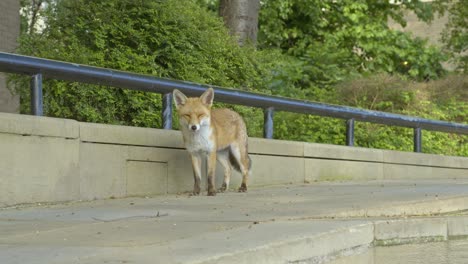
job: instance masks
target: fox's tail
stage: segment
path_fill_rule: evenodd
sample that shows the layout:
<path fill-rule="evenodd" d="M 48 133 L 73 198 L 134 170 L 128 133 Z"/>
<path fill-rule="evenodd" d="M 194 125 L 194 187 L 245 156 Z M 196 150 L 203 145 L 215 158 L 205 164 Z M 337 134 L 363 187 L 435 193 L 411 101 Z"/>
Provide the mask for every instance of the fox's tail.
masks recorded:
<path fill-rule="evenodd" d="M 229 150 L 229 160 L 232 166 L 239 172 L 241 172 L 240 164 L 239 164 L 237 160 L 233 154 L 231 150 Z M 252 162 L 249 155 L 247 155 L 247 157 L 249 161 L 249 166 L 248 170 L 252 169 L 251 168 Z"/>

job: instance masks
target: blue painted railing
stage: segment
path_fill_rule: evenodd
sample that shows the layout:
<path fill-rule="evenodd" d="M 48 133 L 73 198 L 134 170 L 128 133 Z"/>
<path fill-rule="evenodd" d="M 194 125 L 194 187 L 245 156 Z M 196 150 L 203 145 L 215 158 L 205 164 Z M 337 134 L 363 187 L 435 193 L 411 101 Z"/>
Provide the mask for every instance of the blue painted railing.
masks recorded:
<path fill-rule="evenodd" d="M 204 85 L 188 82 L 158 78 L 151 76 L 77 64 L 7 53 L 0 52 L 0 72 L 23 74 L 32 76 L 31 81 L 31 107 L 33 115 L 42 115 L 42 81 L 43 77 L 69 81 L 102 85 L 149 92 L 159 93 L 163 95 L 163 129 L 172 129 L 172 91 L 176 88 L 188 95 L 199 95 L 209 87 L 214 87 L 217 101 L 234 104 L 255 107 L 264 109 L 264 137 L 273 139 L 273 117 L 274 111 L 284 111 L 340 118 L 346 120 L 346 143 L 349 147 L 354 145 L 354 127 L 355 121 L 369 122 L 395 126 L 414 128 L 414 152 L 421 152 L 422 130 L 429 130 L 460 134 L 468 134 L 468 125 L 457 123 L 427 119 L 416 117 L 376 111 L 365 110 L 351 107 L 325 104 L 266 95 L 213 86 Z"/>

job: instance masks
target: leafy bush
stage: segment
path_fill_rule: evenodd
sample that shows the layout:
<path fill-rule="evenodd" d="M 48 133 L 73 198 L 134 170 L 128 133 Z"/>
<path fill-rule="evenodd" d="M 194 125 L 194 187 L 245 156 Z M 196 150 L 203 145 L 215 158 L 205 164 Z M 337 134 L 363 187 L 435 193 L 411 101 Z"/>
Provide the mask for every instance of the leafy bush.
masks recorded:
<path fill-rule="evenodd" d="M 468 102 L 467 98 L 468 84 L 468 76 L 453 74 L 441 79 L 428 82 L 415 82 L 400 76 L 380 74 L 346 81 L 336 86 L 337 95 L 344 104 L 361 108 L 398 113 L 432 119 L 466 123 L 468 119 Z M 358 122 L 356 126 L 356 144 L 360 146 L 410 151 L 413 147 L 413 133 L 412 129 L 371 124 Z M 443 153 L 451 155 L 459 155 L 468 156 L 467 148 L 463 147 L 468 143 L 468 136 L 427 131 L 423 131 L 423 152 L 432 153 Z"/>
<path fill-rule="evenodd" d="M 270 71 L 267 64 L 258 62 L 261 58 L 253 48 L 240 48 L 235 40 L 229 35 L 220 18 L 208 14 L 193 1 L 142 1 L 108 0 L 99 1 L 85 0 L 64 0 L 50 6 L 46 17 L 47 25 L 42 33 L 23 34 L 19 51 L 24 54 L 152 75 L 200 83 L 245 89 L 262 90 L 266 73 Z M 82 121 L 157 127 L 161 122 L 160 118 L 161 102 L 160 95 L 148 93 L 82 84 L 46 80 L 44 85 L 45 115 L 77 119 Z M 23 99 L 22 112 L 28 112 L 28 91 L 26 87 L 21 93 Z"/>
<path fill-rule="evenodd" d="M 259 44 L 263 47 L 277 47 L 294 56 L 302 58 L 309 66 L 311 78 L 317 80 L 340 81 L 348 72 L 373 73 L 381 71 L 389 73 L 402 74 L 418 80 L 435 79 L 443 75 L 444 71 L 440 62 L 446 60 L 445 55 L 437 48 L 429 46 L 425 40 L 414 38 L 407 33 L 391 30 L 386 23 L 389 17 L 404 25 L 403 10 L 408 9 L 415 11 L 421 19 L 429 20 L 433 14 L 433 6 L 419 1 L 400 1 L 398 5 L 387 1 L 359 0 L 326 1 L 314 0 L 285 0 L 281 1 L 264 0 L 260 14 Z"/>
<path fill-rule="evenodd" d="M 396 75 L 380 74 L 376 74 L 368 77 L 350 80 L 342 83 L 337 86 L 338 95 L 342 100 L 344 104 L 372 110 L 392 112 L 400 111 L 407 108 L 410 104 L 414 103 L 414 92 L 408 86 L 408 82 Z"/>

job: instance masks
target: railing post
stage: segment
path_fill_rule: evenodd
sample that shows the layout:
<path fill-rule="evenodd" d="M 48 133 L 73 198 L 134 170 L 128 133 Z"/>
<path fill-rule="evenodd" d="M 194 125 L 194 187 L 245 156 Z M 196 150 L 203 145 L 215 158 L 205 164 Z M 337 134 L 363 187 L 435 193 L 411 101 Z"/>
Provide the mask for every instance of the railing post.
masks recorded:
<path fill-rule="evenodd" d="M 264 138 L 271 139 L 273 138 L 273 121 L 274 109 L 273 107 L 269 107 L 265 109 L 264 110 Z"/>
<path fill-rule="evenodd" d="M 420 153 L 421 151 L 422 153 L 422 133 L 421 128 L 417 127 L 418 128 L 414 128 L 414 152 Z"/>
<path fill-rule="evenodd" d="M 349 146 L 354 146 L 354 127 L 355 119 L 353 118 L 346 120 L 346 145 Z"/>
<path fill-rule="evenodd" d="M 163 129 L 168 129 L 168 130 L 172 129 L 172 103 L 173 97 L 172 93 L 167 93 L 163 95 L 162 106 L 162 113 Z"/>
<path fill-rule="evenodd" d="M 43 74 L 40 73 L 32 75 L 30 83 L 31 93 L 31 114 L 34 115 L 39 116 L 43 116 L 43 103 L 42 82 L 42 75 Z"/>

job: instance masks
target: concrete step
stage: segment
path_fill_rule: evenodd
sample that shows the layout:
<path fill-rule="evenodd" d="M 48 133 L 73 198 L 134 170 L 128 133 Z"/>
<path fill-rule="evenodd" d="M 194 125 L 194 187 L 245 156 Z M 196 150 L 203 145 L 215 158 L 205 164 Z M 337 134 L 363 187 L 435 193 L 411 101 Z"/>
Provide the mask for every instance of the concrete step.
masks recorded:
<path fill-rule="evenodd" d="M 440 181 L 379 181 L 355 183 L 329 183 L 281 186 L 254 189 L 246 193 L 227 193 L 212 197 L 203 196 L 191 197 L 187 195 L 101 200 L 96 201 L 14 207 L 0 209 L 0 263 L 220 263 L 281 263 L 299 261 L 319 263 L 336 256 L 364 250 L 375 243 L 384 244 L 406 243 L 420 239 L 429 241 L 468 236 L 468 216 L 444 216 L 439 213 L 468 210 L 468 182 L 460 180 Z"/>

